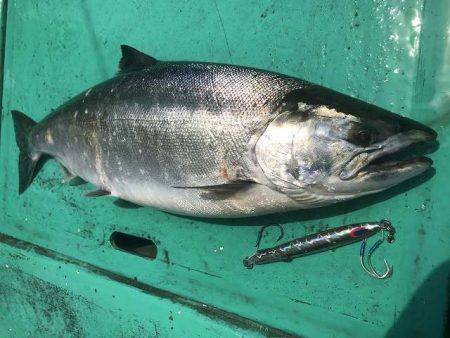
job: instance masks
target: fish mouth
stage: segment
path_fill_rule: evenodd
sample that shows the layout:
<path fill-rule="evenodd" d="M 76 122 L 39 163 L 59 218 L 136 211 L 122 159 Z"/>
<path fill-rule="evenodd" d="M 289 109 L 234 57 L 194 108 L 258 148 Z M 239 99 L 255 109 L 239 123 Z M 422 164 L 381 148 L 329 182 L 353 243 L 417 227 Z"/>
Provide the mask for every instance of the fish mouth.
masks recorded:
<path fill-rule="evenodd" d="M 422 155 L 431 151 L 436 143 L 436 134 L 434 133 L 422 130 L 411 130 L 403 133 L 396 134 L 388 138 L 384 141 L 358 151 L 344 166 L 339 176 L 341 180 L 346 181 L 357 178 L 375 178 L 385 179 L 393 176 L 397 176 L 399 181 L 418 175 L 428 169 L 431 165 L 433 161 Z"/>

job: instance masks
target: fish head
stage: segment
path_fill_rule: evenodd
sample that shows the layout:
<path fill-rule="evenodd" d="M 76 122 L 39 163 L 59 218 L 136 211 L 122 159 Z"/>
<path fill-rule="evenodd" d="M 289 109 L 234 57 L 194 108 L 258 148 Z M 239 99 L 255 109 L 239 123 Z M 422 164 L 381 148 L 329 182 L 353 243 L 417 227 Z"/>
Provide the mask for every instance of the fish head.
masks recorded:
<path fill-rule="evenodd" d="M 414 157 L 414 145 L 434 143 L 437 135 L 433 130 L 417 122 L 351 98 L 339 96 L 340 102 L 336 99 L 331 101 L 323 100 L 310 102 L 306 99 L 298 102 L 297 109 L 280 113 L 268 126 L 256 145 L 256 156 L 259 164 L 268 179 L 276 188 L 307 207 L 321 206 L 378 192 L 387 189 L 424 172 L 430 167 L 431 161 L 423 157 Z"/>

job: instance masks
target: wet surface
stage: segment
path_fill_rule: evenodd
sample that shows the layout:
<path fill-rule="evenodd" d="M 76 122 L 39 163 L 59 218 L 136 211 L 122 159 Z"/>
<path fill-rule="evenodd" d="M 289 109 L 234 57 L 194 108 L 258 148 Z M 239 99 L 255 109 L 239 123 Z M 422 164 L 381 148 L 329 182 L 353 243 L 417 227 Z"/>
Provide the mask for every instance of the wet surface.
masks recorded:
<path fill-rule="evenodd" d="M 142 305 L 146 320 L 135 319 L 135 310 L 127 306 L 128 298 L 152 300 L 153 294 L 142 291 L 135 297 L 132 290 L 152 288 L 194 301 L 196 305 L 209 304 L 221 313 L 211 317 L 210 323 L 220 323 L 224 331 L 233 320 L 222 319 L 221 312 L 251 319 L 252 323 L 310 336 L 326 337 L 338 332 L 342 336 L 352 336 L 356 331 L 371 336 L 422 334 L 431 326 L 437 336 L 444 331 L 445 297 L 449 239 L 448 217 L 450 160 L 448 122 L 449 93 L 448 36 L 447 2 L 406 1 L 399 3 L 382 1 L 372 4 L 327 1 L 317 2 L 252 2 L 244 6 L 240 1 L 195 2 L 161 1 L 122 1 L 110 6 L 81 5 L 68 1 L 53 3 L 10 0 L 8 18 L 15 28 L 7 31 L 0 159 L 0 231 L 31 244 L 1 258 L 14 261 L 17 269 L 42 277 L 44 265 L 36 257 L 28 258 L 36 246 L 74 260 L 82 278 L 84 266 L 98 268 L 102 273 L 87 277 L 80 286 L 88 288 L 94 280 L 101 280 L 89 291 L 98 298 L 82 297 L 66 271 L 49 280 L 58 301 L 68 307 L 68 312 L 55 310 L 43 286 L 26 289 L 28 278 L 11 277 L 3 267 L 0 273 L 3 286 L 14 298 L 0 316 L 21 308 L 21 293 L 29 301 L 33 298 L 42 305 L 25 305 L 25 315 L 44 325 L 46 316 L 62 326 L 45 326 L 49 329 L 69 328 L 76 332 L 95 328 L 78 325 L 84 310 L 95 318 L 110 318 L 110 314 L 91 304 L 113 302 L 131 331 L 163 336 L 167 332 L 183 335 L 178 329 L 190 323 L 182 321 L 177 309 L 159 314 Z M 60 169 L 51 160 L 46 164 L 34 183 L 24 195 L 17 196 L 17 153 L 9 110 L 20 109 L 38 120 L 71 96 L 115 74 L 120 56 L 119 45 L 125 43 L 146 51 L 159 59 L 228 62 L 272 70 L 303 78 L 351 95 L 431 126 L 437 131 L 440 148 L 432 154 L 435 169 L 386 192 L 329 207 L 249 219 L 215 220 L 181 217 L 146 208 L 130 209 L 115 207 L 113 198 L 86 199 L 81 195 L 95 188 L 88 184 L 77 186 L 62 185 Z M 281 223 L 289 239 L 335 226 L 382 218 L 389 218 L 397 230 L 396 243 L 379 249 L 379 258 L 386 256 L 396 271 L 392 279 L 380 282 L 372 280 L 362 272 L 358 263 L 358 245 L 299 259 L 289 264 L 279 264 L 251 270 L 242 267 L 242 259 L 252 251 L 259 225 Z M 115 230 L 153 239 L 159 250 L 155 260 L 150 262 L 110 248 L 108 237 Z M 269 228 L 261 246 L 272 245 L 279 233 Z M 264 331 L 247 330 L 248 324 L 239 324 L 242 330 L 264 336 Z M 32 260 L 37 266 L 26 266 Z"/>

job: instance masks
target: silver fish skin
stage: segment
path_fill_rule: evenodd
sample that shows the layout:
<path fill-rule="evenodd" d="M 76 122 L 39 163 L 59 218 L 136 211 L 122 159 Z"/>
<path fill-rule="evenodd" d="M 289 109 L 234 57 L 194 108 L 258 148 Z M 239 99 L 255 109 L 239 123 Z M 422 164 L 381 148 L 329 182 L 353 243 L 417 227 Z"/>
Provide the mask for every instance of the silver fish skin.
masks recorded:
<path fill-rule="evenodd" d="M 194 62 L 160 62 L 128 46 L 122 46 L 121 71 L 117 76 L 91 88 L 72 99 L 36 124 L 19 112 L 14 112 L 17 142 L 21 151 L 19 163 L 21 193 L 30 184 L 36 172 L 37 164 L 43 154 L 55 158 L 71 177 L 78 176 L 113 196 L 141 205 L 146 205 L 177 214 L 205 217 L 241 217 L 323 206 L 388 188 L 427 169 L 430 163 L 422 159 L 406 163 L 389 164 L 381 171 L 388 183 L 380 183 L 380 173 L 367 171 L 371 160 L 409 145 L 434 139 L 435 133 L 420 124 L 310 83 L 283 75 L 239 66 Z M 369 142 L 354 142 L 349 137 L 352 133 L 360 137 L 358 129 L 362 124 L 374 135 Z"/>

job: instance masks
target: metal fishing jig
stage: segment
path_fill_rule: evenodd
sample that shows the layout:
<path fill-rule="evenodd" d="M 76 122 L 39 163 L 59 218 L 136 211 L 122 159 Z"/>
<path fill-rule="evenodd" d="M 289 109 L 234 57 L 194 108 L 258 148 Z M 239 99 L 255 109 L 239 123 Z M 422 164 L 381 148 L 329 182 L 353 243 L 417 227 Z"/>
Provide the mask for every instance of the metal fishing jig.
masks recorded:
<path fill-rule="evenodd" d="M 394 239 L 394 235 L 395 231 L 390 222 L 386 220 L 378 222 L 369 222 L 347 225 L 330 229 L 296 239 L 290 241 L 271 248 L 259 249 L 260 244 L 263 232 L 270 225 L 262 227 L 258 233 L 256 244 L 256 252 L 243 260 L 244 267 L 251 268 L 255 265 L 264 264 L 283 261 L 288 262 L 294 258 L 327 250 L 357 242 L 362 240 L 360 251 L 360 263 L 365 272 L 375 279 L 382 279 L 390 277 L 393 270 L 384 258 L 386 270 L 383 274 L 378 273 L 374 267 L 371 260 L 373 252 L 386 240 L 390 244 Z M 365 254 L 367 238 L 381 231 L 382 236 L 369 250 L 367 256 Z M 278 241 L 284 236 L 284 230 L 279 224 L 275 225 L 280 229 L 280 235 L 277 240 Z"/>

